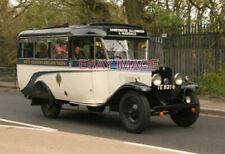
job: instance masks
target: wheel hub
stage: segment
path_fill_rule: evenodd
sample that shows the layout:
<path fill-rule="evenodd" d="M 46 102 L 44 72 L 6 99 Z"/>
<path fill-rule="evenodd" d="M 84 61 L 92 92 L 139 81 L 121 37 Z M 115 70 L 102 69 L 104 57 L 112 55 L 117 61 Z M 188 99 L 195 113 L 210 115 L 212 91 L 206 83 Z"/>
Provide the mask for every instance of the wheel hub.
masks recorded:
<path fill-rule="evenodd" d="M 130 122 L 133 123 L 137 122 L 137 121 L 139 117 L 139 108 L 137 104 L 133 103 L 129 106 L 131 107 L 128 107 L 128 115 L 127 115 Z"/>

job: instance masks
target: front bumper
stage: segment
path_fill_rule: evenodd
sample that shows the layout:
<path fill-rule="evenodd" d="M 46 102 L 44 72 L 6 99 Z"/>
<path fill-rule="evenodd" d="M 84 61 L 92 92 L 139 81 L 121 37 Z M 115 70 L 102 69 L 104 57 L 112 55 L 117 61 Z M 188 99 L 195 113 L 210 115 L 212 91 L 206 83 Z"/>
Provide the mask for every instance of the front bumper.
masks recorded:
<path fill-rule="evenodd" d="M 164 114 L 169 114 L 169 113 L 184 109 L 193 108 L 197 107 L 199 104 L 195 103 L 191 103 L 193 104 L 177 104 L 162 106 L 156 106 L 151 109 L 151 115 L 159 115 L 160 112 L 164 112 Z"/>
<path fill-rule="evenodd" d="M 164 112 L 165 114 L 173 112 L 187 108 L 194 108 L 198 106 L 199 104 L 195 102 L 187 103 L 186 101 L 186 97 L 190 91 L 193 92 L 195 92 L 195 90 L 198 86 L 196 84 L 192 83 L 184 83 L 184 84 L 180 86 L 176 86 L 176 88 L 172 90 L 158 90 L 158 88 L 154 88 L 153 92 L 154 98 L 157 101 L 151 107 L 151 114 L 153 115 L 157 115 L 161 112 Z"/>

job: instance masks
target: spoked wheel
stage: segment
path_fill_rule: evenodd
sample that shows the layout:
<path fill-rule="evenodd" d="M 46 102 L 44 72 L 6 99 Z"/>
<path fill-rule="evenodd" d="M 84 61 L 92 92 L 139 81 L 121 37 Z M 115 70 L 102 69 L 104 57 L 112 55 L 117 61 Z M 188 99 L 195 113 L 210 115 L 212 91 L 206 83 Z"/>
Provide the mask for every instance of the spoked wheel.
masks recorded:
<path fill-rule="evenodd" d="M 191 102 L 189 103 L 194 103 L 197 105 L 193 108 L 188 108 L 182 109 L 178 111 L 174 112 L 170 114 L 171 118 L 174 122 L 176 125 L 184 127 L 187 127 L 195 123 L 199 116 L 200 110 L 200 106 L 199 101 L 195 93 L 193 92 L 188 92 L 186 98 L 187 96 L 191 98 Z"/>
<path fill-rule="evenodd" d="M 146 97 L 136 92 L 127 92 L 122 98 L 120 102 L 119 110 L 119 114 L 121 122 L 126 129 L 131 132 L 140 133 L 145 129 L 149 121 L 150 117 L 150 110 L 149 103 Z"/>
<path fill-rule="evenodd" d="M 99 107 L 95 107 L 87 106 L 88 111 L 95 112 L 103 112 L 105 110 L 105 106 Z"/>

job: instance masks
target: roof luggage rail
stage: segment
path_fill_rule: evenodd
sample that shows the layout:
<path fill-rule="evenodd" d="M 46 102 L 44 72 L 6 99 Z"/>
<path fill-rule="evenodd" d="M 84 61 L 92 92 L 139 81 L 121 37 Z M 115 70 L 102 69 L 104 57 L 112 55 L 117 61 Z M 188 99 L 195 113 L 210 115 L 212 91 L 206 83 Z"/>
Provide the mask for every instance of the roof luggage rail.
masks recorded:
<path fill-rule="evenodd" d="M 138 25 L 123 24 L 119 23 L 106 23 L 102 22 L 104 23 L 91 23 L 88 25 L 93 26 L 121 26 L 133 28 L 141 28 L 142 30 L 142 26 Z"/>
<path fill-rule="evenodd" d="M 52 26 L 50 27 L 41 28 L 41 29 L 45 29 L 58 28 L 64 28 L 69 27 L 69 23 L 64 23 L 64 24 Z"/>

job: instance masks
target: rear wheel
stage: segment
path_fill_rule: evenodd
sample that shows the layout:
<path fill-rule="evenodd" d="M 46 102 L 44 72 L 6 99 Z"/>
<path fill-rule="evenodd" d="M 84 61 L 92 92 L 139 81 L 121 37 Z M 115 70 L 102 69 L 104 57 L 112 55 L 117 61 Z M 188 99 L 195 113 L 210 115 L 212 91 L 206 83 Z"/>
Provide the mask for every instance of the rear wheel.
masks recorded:
<path fill-rule="evenodd" d="M 44 114 L 45 117 L 50 118 L 57 118 L 59 116 L 61 109 L 62 104 L 61 106 L 61 104 L 57 104 L 55 101 L 45 100 L 41 105 L 41 109 L 43 114 Z"/>
<path fill-rule="evenodd" d="M 49 90 L 47 86 L 45 86 L 44 85 L 42 93 L 43 92 L 45 93 L 45 97 L 41 99 L 40 100 L 41 104 L 39 105 L 41 105 L 41 109 L 44 116 L 48 118 L 57 118 L 59 116 L 61 109 L 62 104 L 59 102 L 55 101 L 55 100 L 50 90 Z"/>
<path fill-rule="evenodd" d="M 150 110 L 149 103 L 147 99 L 144 95 L 142 95 L 137 92 L 134 92 L 133 91 L 125 93 L 121 99 L 119 107 L 119 114 L 122 125 L 129 131 L 131 132 L 140 133 L 145 129 L 149 121 L 150 117 Z"/>
<path fill-rule="evenodd" d="M 198 99 L 195 93 L 194 92 L 190 92 L 186 95 L 189 96 L 191 98 L 191 102 L 189 103 L 195 103 L 196 105 L 194 110 L 191 109 L 193 108 L 188 108 L 182 109 L 176 112 L 174 112 L 170 114 L 171 118 L 174 122 L 176 125 L 184 127 L 187 127 L 195 123 L 199 116 L 200 110 L 199 100 Z"/>

